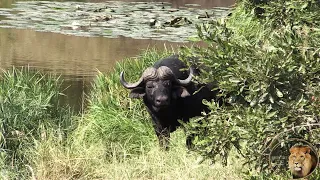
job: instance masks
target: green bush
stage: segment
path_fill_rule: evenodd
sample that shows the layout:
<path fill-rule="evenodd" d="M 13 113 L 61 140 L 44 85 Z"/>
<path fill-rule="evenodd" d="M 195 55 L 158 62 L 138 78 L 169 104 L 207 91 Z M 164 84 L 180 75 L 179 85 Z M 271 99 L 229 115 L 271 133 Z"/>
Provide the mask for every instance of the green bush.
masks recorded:
<path fill-rule="evenodd" d="M 185 48 L 182 54 L 185 60 L 192 55 L 200 58 L 196 65 L 205 67 L 198 80 L 204 82 L 219 81 L 220 96 L 225 99 L 226 103 L 219 107 L 213 102 L 206 102 L 211 108 L 208 118 L 196 119 L 186 125 L 189 133 L 198 134 L 194 139 L 195 149 L 203 155 L 215 159 L 219 156 L 226 160 L 231 149 L 235 147 L 246 160 L 248 165 L 259 170 L 268 170 L 268 154 L 274 143 L 292 137 L 304 139 L 315 144 L 319 142 L 319 132 L 312 130 L 319 127 L 319 77 L 320 62 L 319 49 L 319 29 L 315 27 L 319 22 L 318 1 L 303 1 L 293 0 L 289 1 L 279 0 L 280 1 L 257 2 L 266 11 L 261 15 L 252 13 L 257 6 L 250 1 L 240 1 L 230 18 L 218 20 L 207 24 L 198 26 L 198 34 L 201 40 L 207 42 L 208 48 Z M 275 136 L 280 133 L 278 140 L 272 141 Z M 245 5 L 249 2 L 251 6 Z"/>

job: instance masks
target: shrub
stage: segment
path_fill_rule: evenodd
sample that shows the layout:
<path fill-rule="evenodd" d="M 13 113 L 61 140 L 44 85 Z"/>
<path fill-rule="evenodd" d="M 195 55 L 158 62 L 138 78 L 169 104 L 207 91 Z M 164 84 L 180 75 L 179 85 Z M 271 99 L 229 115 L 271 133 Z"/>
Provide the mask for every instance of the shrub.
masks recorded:
<path fill-rule="evenodd" d="M 292 1 L 277 0 L 279 1 L 262 1 L 257 3 L 265 10 L 260 14 L 252 13 L 257 6 L 253 1 L 241 1 L 230 18 L 222 19 L 203 25 L 198 25 L 198 34 L 201 40 L 207 42 L 208 48 L 185 48 L 183 53 L 184 59 L 190 56 L 196 56 L 200 58 L 197 64 L 205 68 L 198 80 L 204 82 L 219 81 L 220 96 L 225 99 L 226 103 L 219 107 L 213 102 L 206 102 L 210 107 L 212 111 L 208 114 L 208 118 L 196 119 L 189 124 L 185 125 L 189 133 L 199 134 L 194 138 L 195 150 L 207 157 L 214 159 L 219 155 L 226 160 L 231 149 L 235 147 L 251 167 L 262 170 L 267 170 L 268 164 L 268 154 L 274 143 L 293 137 L 305 139 L 315 144 L 319 142 L 319 134 L 314 129 L 319 127 L 319 70 L 320 66 L 319 45 L 319 29 L 315 28 L 319 21 L 318 2 L 310 0 L 306 1 L 290 0 Z M 280 133 L 276 140 L 271 140 Z M 251 6 L 246 6 L 249 2 Z"/>

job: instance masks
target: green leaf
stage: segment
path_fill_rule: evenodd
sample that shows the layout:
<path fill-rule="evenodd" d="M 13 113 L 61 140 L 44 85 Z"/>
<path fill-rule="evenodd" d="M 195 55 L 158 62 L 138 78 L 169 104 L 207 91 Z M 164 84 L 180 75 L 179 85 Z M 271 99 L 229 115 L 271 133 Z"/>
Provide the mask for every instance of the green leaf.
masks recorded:
<path fill-rule="evenodd" d="M 259 103 L 261 103 L 265 101 L 268 95 L 268 93 L 264 93 L 259 99 Z"/>
<path fill-rule="evenodd" d="M 282 98 L 283 97 L 283 93 L 277 88 L 276 89 L 276 93 L 279 98 Z"/>
<path fill-rule="evenodd" d="M 266 117 L 266 119 L 270 119 L 275 116 L 278 112 L 276 111 L 269 113 L 268 114 Z"/>
<path fill-rule="evenodd" d="M 301 7 L 301 9 L 304 9 L 308 7 L 308 2 L 304 3 Z"/>
<path fill-rule="evenodd" d="M 273 99 L 272 95 L 269 95 L 269 100 L 273 105 L 274 101 L 274 97 Z"/>
<path fill-rule="evenodd" d="M 242 81 L 236 78 L 232 78 L 234 77 L 230 78 L 229 77 L 229 81 L 234 83 L 238 83 Z"/>
<path fill-rule="evenodd" d="M 250 103 L 251 108 L 252 107 L 256 105 L 257 103 L 256 97 L 255 99 L 253 99 Z"/>

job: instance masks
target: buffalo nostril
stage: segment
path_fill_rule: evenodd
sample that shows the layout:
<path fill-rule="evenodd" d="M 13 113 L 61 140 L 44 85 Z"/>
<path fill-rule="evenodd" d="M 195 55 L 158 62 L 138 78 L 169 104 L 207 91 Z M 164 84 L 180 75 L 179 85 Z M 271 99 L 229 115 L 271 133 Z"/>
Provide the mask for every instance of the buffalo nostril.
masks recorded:
<path fill-rule="evenodd" d="M 157 97 L 155 101 L 157 105 L 166 105 L 168 102 L 168 97 L 164 96 L 161 96 Z"/>

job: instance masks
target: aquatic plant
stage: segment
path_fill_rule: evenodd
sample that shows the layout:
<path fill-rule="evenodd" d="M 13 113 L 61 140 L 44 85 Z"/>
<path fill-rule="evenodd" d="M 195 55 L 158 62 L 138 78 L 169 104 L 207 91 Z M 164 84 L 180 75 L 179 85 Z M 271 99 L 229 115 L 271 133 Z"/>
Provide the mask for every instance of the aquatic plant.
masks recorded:
<path fill-rule="evenodd" d="M 4 8 L 0 9 L 0 14 L 7 18 L 0 21 L 0 27 L 6 27 L 16 28 L 27 27 L 39 31 L 52 32 L 80 36 L 94 37 L 99 36 L 113 38 L 121 36 L 139 39 L 146 39 L 166 40 L 174 42 L 187 42 L 190 35 L 195 35 L 196 31 L 194 24 L 225 16 L 228 14 L 228 8 L 218 7 L 210 9 L 202 9 L 191 7 L 173 9 L 170 3 L 162 2 L 139 2 L 117 1 L 96 2 L 94 3 L 64 1 L 66 2 L 40 1 L 26 1 L 28 2 L 19 1 L 11 8 L 6 9 Z M 19 13 L 14 13 L 14 11 L 19 11 Z M 22 18 L 19 16 L 23 14 Z"/>

